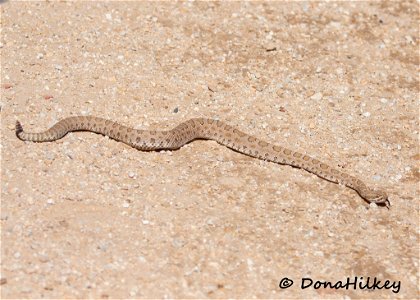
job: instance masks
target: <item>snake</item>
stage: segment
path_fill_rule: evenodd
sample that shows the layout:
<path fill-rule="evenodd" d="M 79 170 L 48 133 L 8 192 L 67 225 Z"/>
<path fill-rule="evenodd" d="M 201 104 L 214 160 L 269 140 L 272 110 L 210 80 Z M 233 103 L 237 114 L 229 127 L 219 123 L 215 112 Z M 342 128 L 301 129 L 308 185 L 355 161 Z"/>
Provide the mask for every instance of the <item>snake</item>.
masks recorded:
<path fill-rule="evenodd" d="M 68 132 L 85 131 L 101 134 L 117 141 L 122 142 L 142 151 L 169 150 L 175 150 L 196 139 L 212 140 L 235 151 L 254 158 L 303 169 L 328 181 L 345 186 L 357 192 L 359 196 L 369 203 L 373 203 L 389 208 L 390 204 L 386 191 L 369 187 L 361 180 L 308 155 L 277 145 L 271 144 L 244 132 L 219 120 L 207 118 L 193 118 L 181 123 L 172 129 L 168 130 L 141 130 L 128 127 L 107 119 L 91 116 L 74 116 L 62 119 L 46 131 L 35 133 L 25 132 L 20 122 L 16 120 L 16 135 L 21 141 L 44 142 L 51 142 L 63 138 Z"/>

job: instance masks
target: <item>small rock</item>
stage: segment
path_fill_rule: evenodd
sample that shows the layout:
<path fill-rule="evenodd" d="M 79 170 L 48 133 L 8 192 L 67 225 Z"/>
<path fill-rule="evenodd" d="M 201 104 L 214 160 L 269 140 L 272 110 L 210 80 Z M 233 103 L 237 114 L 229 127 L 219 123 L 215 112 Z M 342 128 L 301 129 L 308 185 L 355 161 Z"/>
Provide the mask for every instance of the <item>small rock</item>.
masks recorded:
<path fill-rule="evenodd" d="M 269 40 L 272 40 L 273 36 L 273 31 L 270 31 L 266 36 L 265 38 Z"/>
<path fill-rule="evenodd" d="M 97 248 L 105 252 L 106 250 L 107 252 L 108 247 L 108 243 L 106 242 L 102 242 L 104 241 L 100 242 L 97 247 Z"/>
<path fill-rule="evenodd" d="M 322 93 L 318 92 L 314 94 L 310 97 L 312 100 L 318 101 L 321 100 L 323 96 Z"/>
<path fill-rule="evenodd" d="M 40 254 L 39 257 L 40 262 L 45 263 L 49 261 L 49 257 L 46 255 Z"/>
<path fill-rule="evenodd" d="M 6 83 L 1 86 L 5 89 L 9 89 L 13 87 L 13 85 L 8 83 Z"/>
<path fill-rule="evenodd" d="M 407 35 L 406 34 L 405 38 L 407 42 L 407 43 L 414 44 L 415 44 L 413 38 L 411 36 Z"/>
<path fill-rule="evenodd" d="M 381 98 L 380 101 L 380 102 L 384 104 L 388 102 L 389 101 L 385 98 Z"/>
<path fill-rule="evenodd" d="M 55 203 L 54 200 L 50 198 L 50 199 L 47 200 L 47 204 L 52 205 Z"/>
<path fill-rule="evenodd" d="M 374 175 L 373 178 L 375 181 L 379 181 L 381 178 L 381 176 L 379 175 Z"/>
<path fill-rule="evenodd" d="M 41 59 L 45 56 L 41 53 L 38 53 L 36 57 L 37 59 Z"/>
<path fill-rule="evenodd" d="M 268 42 L 265 46 L 265 50 L 268 52 L 276 51 L 277 49 L 277 45 L 273 42 Z M 268 39 L 271 40 L 271 39 L 272 38 Z"/>
<path fill-rule="evenodd" d="M 7 282 L 7 278 L 0 278 L 0 285 L 6 284 Z"/>
<path fill-rule="evenodd" d="M 63 69 L 62 65 L 58 65 L 58 64 L 54 66 L 56 70 L 61 71 Z"/>
<path fill-rule="evenodd" d="M 132 297 L 136 296 L 138 292 L 138 288 L 136 287 L 135 287 L 131 289 L 130 293 L 129 293 L 131 297 Z"/>
<path fill-rule="evenodd" d="M 183 247 L 184 243 L 185 244 L 183 240 L 176 238 L 175 237 L 172 241 L 172 245 L 177 248 L 179 248 Z"/>
<path fill-rule="evenodd" d="M 122 206 L 125 208 L 128 208 L 129 207 L 129 203 L 128 202 L 124 202 Z"/>
<path fill-rule="evenodd" d="M 46 100 L 49 100 L 54 98 L 54 96 L 50 95 L 45 95 L 42 97 Z"/>
<path fill-rule="evenodd" d="M 179 110 L 177 106 L 173 111 L 174 113 L 178 113 Z"/>
<path fill-rule="evenodd" d="M 128 176 L 131 178 L 133 178 L 137 175 L 133 172 L 131 170 L 128 174 Z"/>
<path fill-rule="evenodd" d="M 52 152 L 47 152 L 46 155 L 47 160 L 54 160 L 55 158 L 55 154 Z"/>
<path fill-rule="evenodd" d="M 363 115 L 365 117 L 370 117 L 371 113 L 370 115 L 370 112 L 364 112 Z"/>

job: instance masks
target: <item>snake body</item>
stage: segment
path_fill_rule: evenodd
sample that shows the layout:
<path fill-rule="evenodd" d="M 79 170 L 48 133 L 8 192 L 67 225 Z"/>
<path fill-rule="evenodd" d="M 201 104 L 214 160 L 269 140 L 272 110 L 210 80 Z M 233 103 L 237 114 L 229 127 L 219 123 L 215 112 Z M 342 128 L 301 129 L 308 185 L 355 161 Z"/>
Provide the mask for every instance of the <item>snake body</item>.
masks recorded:
<path fill-rule="evenodd" d="M 19 121 L 16 122 L 16 136 L 23 141 L 48 142 L 60 139 L 70 132 L 77 131 L 88 131 L 98 133 L 127 144 L 139 150 L 175 150 L 196 139 L 206 139 L 213 140 L 221 144 L 246 155 L 260 159 L 301 168 L 331 182 L 344 185 L 356 191 L 365 201 L 382 205 L 389 206 L 388 195 L 383 191 L 369 188 L 363 181 L 346 173 L 331 167 L 324 163 L 307 155 L 276 145 L 271 144 L 243 132 L 221 121 L 203 118 L 194 118 L 184 122 L 170 130 L 159 131 L 149 130 L 137 130 L 103 118 L 88 116 L 77 116 L 66 118 L 58 122 L 48 130 L 40 133 L 25 133 Z"/>

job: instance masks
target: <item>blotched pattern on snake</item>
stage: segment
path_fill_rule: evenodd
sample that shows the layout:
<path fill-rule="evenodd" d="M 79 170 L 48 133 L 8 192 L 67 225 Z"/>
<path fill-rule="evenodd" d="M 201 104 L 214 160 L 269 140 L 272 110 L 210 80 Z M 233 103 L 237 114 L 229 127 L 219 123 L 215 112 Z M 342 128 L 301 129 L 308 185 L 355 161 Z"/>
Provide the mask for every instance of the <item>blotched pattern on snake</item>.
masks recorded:
<path fill-rule="evenodd" d="M 63 119 L 44 132 L 38 133 L 26 133 L 19 122 L 16 123 L 16 136 L 23 141 L 44 142 L 54 141 L 73 131 L 88 131 L 98 133 L 127 144 L 140 150 L 158 150 L 165 149 L 170 150 L 177 149 L 189 142 L 196 139 L 210 139 L 246 155 L 260 159 L 301 168 L 331 182 L 342 184 L 354 190 L 366 201 L 389 206 L 388 196 L 384 191 L 372 189 L 359 179 L 326 164 L 307 155 L 287 149 L 281 146 L 271 144 L 243 132 L 218 120 L 202 118 L 194 118 L 184 122 L 170 130 L 159 131 L 151 130 L 136 130 L 103 118 L 88 116 L 76 116 Z"/>

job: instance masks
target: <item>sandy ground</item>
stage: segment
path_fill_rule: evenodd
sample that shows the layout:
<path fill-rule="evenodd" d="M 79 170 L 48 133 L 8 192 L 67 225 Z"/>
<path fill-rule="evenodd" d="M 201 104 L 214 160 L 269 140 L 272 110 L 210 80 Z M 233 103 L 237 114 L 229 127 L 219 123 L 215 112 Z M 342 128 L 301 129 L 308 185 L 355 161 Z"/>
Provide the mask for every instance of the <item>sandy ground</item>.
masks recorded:
<path fill-rule="evenodd" d="M 419 150 L 418 145 L 419 43 L 417 2 L 299 3 L 228 3 L 188 2 L 179 3 L 101 2 L 59 3 L 26 2 L 1 4 L 1 298 L 180 298 L 317 298 L 354 299 L 417 298 L 419 294 Z M 256 160 L 209 141 L 195 141 L 174 152 L 142 152 L 94 133 L 73 133 L 56 142 L 38 144 L 19 141 L 14 132 L 15 120 L 20 120 L 27 131 L 42 131 L 66 116 L 91 115 L 105 117 L 139 129 L 168 129 L 192 117 L 218 118 L 267 141 L 307 153 L 364 180 L 369 185 L 388 191 L 392 209 L 367 204 L 354 191 L 328 182 L 299 169 Z M 301 287 L 302 278 L 334 282 L 355 278 L 363 284 L 347 289 Z M 389 279 L 388 289 L 361 289 L 368 279 L 381 281 L 380 287 Z M 295 281 L 291 287 L 282 290 L 278 285 L 284 276 Z"/>

